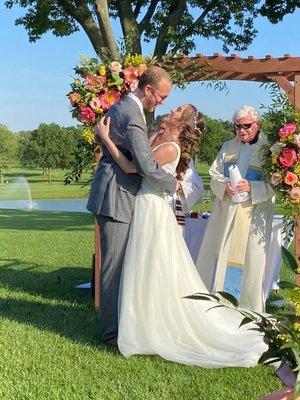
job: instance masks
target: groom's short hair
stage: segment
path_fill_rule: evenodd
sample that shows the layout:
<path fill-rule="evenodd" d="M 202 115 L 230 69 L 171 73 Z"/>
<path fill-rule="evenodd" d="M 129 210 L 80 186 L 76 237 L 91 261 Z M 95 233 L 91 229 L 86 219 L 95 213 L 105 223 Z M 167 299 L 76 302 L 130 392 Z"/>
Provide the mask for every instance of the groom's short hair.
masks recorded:
<path fill-rule="evenodd" d="M 171 77 L 167 71 L 166 71 L 162 68 L 157 66 L 153 66 L 149 68 L 141 75 L 141 76 L 139 80 L 138 87 L 139 89 L 143 89 L 146 85 L 149 85 L 155 88 L 157 88 L 159 84 L 162 80 L 166 81 L 170 83 L 170 85 L 174 85 Z"/>

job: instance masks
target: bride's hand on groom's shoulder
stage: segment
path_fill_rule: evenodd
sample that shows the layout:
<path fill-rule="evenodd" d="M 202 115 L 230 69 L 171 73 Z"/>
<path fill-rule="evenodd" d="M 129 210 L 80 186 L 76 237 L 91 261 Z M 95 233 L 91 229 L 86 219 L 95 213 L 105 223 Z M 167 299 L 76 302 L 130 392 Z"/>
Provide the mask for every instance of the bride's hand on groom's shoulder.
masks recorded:
<path fill-rule="evenodd" d="M 97 140 L 101 139 L 101 141 L 105 143 L 109 138 L 110 118 L 111 117 L 105 117 L 105 116 L 101 118 L 100 119 L 94 129 L 94 135 L 96 143 L 97 141 Z"/>

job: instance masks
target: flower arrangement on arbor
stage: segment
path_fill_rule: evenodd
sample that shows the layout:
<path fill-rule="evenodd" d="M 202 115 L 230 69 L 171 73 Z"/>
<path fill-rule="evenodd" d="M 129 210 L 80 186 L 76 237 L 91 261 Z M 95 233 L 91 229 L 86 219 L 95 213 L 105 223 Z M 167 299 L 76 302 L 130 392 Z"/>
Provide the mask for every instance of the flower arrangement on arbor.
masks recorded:
<path fill-rule="evenodd" d="M 271 161 L 268 165 L 268 170 L 271 184 L 280 194 L 283 199 L 283 202 L 293 208 L 296 208 L 297 214 L 298 214 L 300 202 L 300 134 L 299 125 L 294 121 L 289 121 L 281 126 L 277 133 L 276 141 L 270 148 Z"/>
<path fill-rule="evenodd" d="M 274 111 L 266 115 L 268 132 L 267 132 L 269 144 L 264 147 L 263 154 L 264 163 L 263 166 L 268 179 L 274 190 L 278 195 L 285 209 L 287 217 L 294 218 L 300 214 L 300 115 L 291 104 L 286 103 L 280 111 Z"/>
<path fill-rule="evenodd" d="M 71 91 L 68 95 L 72 107 L 71 111 L 73 116 L 84 125 L 83 136 L 89 143 L 93 143 L 94 139 L 92 130 L 98 119 L 104 115 L 120 98 L 137 87 L 139 78 L 153 61 L 137 54 L 135 55 L 127 55 L 120 61 L 113 61 L 109 63 L 100 63 L 96 58 L 81 58 L 80 65 L 75 67 L 75 72 L 80 77 L 75 77 L 71 85 Z"/>

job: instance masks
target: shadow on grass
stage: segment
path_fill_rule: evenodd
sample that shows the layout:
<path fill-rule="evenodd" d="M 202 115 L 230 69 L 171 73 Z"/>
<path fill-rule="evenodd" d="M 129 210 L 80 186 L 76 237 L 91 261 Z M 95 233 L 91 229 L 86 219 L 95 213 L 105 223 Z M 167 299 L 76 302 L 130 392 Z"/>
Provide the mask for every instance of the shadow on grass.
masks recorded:
<path fill-rule="evenodd" d="M 21 300 L 13 298 L 0 298 L 0 315 L 5 318 L 24 324 L 29 324 L 34 326 L 41 330 L 53 332 L 77 342 L 88 344 L 95 346 L 101 346 L 96 314 L 93 310 L 91 305 L 83 304 L 50 304 L 37 301 Z"/>
<path fill-rule="evenodd" d="M 55 231 L 91 231 L 94 229 L 93 224 L 93 216 L 87 213 L 53 212 L 30 210 L 21 211 L 17 210 L 0 210 L 0 229 L 9 230 L 25 230 L 48 231 L 54 230 Z"/>
<path fill-rule="evenodd" d="M 70 267 L 64 267 L 46 272 L 40 270 L 45 269 L 45 265 L 41 266 L 34 263 L 27 263 L 23 261 L 15 259 L 2 259 L 0 263 L 0 278 L 1 286 L 14 290 L 22 291 L 45 298 L 80 302 L 90 300 L 91 302 L 91 296 L 89 291 L 76 289 L 75 286 L 82 283 L 91 281 L 92 273 L 91 269 L 78 266 Z"/>
<path fill-rule="evenodd" d="M 39 329 L 59 334 L 77 342 L 99 347 L 102 347 L 99 331 L 98 315 L 94 310 L 93 304 L 90 293 L 85 290 L 79 290 L 75 288 L 76 284 L 84 282 L 90 279 L 91 272 L 89 269 L 80 267 L 71 267 L 61 268 L 49 273 L 44 273 L 37 271 L 40 266 L 36 264 L 27 264 L 24 269 L 24 262 L 13 260 L 2 260 L 6 262 L 0 266 L 0 278 L 1 286 L 10 290 L 10 296 L 0 297 L 0 316 L 20 323 L 33 325 Z M 20 292 L 27 293 L 33 296 L 37 296 L 36 300 L 19 299 L 14 297 L 20 296 Z M 107 349 L 107 351 L 118 354 L 118 351 L 114 349 Z"/>

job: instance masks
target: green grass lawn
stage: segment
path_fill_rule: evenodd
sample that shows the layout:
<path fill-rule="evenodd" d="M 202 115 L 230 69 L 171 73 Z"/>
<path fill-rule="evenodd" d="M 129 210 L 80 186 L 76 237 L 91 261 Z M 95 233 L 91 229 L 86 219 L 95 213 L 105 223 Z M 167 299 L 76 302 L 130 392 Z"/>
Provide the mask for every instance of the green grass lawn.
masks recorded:
<path fill-rule="evenodd" d="M 0 185 L 0 200 L 15 199 L 26 198 L 27 194 L 25 190 L 24 184 L 18 186 L 17 188 L 11 185 L 14 178 L 23 177 L 27 179 L 30 188 L 32 199 L 47 199 L 70 198 L 80 198 L 88 195 L 88 187 L 83 187 L 89 178 L 89 174 L 84 174 L 82 182 L 79 183 L 75 182 L 69 185 L 64 185 L 65 173 L 67 172 L 60 169 L 53 170 L 52 175 L 52 182 L 48 184 L 48 177 L 43 174 L 43 169 L 11 168 L 5 171 L 5 176 L 4 180 L 9 183 L 7 184 Z"/>
<path fill-rule="evenodd" d="M 93 249 L 93 222 L 89 214 L 79 213 L 49 213 L 34 211 L 25 212 L 0 209 L 0 246 L 1 250 L 0 273 L 0 399 L 11 400 L 52 400 L 153 399 L 242 400 L 258 400 L 264 395 L 280 388 L 282 383 L 274 376 L 272 367 L 207 369 L 168 362 L 155 356 L 137 356 L 125 360 L 116 350 L 111 350 L 102 346 L 99 339 L 97 317 L 87 292 L 78 290 L 73 286 L 91 280 L 90 266 Z"/>

